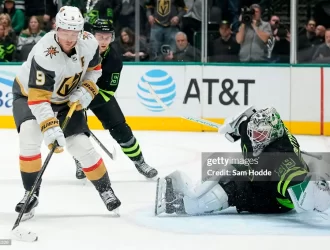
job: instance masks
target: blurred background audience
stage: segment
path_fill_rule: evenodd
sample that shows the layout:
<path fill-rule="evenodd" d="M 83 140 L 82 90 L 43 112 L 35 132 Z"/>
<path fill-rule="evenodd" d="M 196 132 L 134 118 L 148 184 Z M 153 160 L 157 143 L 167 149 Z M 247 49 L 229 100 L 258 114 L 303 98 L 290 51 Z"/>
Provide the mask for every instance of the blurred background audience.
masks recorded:
<path fill-rule="evenodd" d="M 64 5 L 76 6 L 81 10 L 85 18 L 86 24 L 85 30 L 90 31 L 91 24 L 98 18 L 107 18 L 113 21 L 116 33 L 116 38 L 113 45 L 125 61 L 199 62 L 206 59 L 210 62 L 235 63 L 290 63 L 290 44 L 292 39 L 290 32 L 290 1 L 286 0 L 43 0 L 0 0 L 0 61 L 5 62 L 15 61 L 20 62 L 26 60 L 28 53 L 45 33 L 55 30 L 55 16 L 59 8 Z M 326 0 L 300 0 L 297 7 L 298 13 L 296 21 L 298 30 L 297 45 L 297 57 L 298 63 L 330 63 L 330 2 Z M 202 20 L 207 20 L 207 33 L 203 32 Z M 203 1 L 207 1 L 207 8 L 203 14 Z M 208 18 L 202 18 L 205 13 Z M 139 21 L 136 23 L 138 13 Z"/>
<path fill-rule="evenodd" d="M 122 55 L 122 60 L 125 61 L 135 61 L 136 55 L 139 57 L 140 61 L 144 61 L 148 59 L 149 55 L 146 42 L 142 40 L 139 40 L 139 51 L 135 51 L 136 48 L 135 43 L 136 42 L 134 33 L 130 28 L 126 27 L 121 30 L 118 35 L 120 35 L 119 36 L 114 43 L 113 41 L 113 47 L 118 53 Z"/>

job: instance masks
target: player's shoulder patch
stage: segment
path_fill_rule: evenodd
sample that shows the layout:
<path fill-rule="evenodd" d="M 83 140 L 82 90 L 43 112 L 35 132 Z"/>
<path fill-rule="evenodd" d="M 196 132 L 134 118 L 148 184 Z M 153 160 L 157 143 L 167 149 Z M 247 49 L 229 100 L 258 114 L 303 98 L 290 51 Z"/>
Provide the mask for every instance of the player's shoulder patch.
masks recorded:
<path fill-rule="evenodd" d="M 58 67 L 62 66 L 61 62 L 62 58 L 61 54 L 63 53 L 60 47 L 56 41 L 54 37 L 54 34 L 47 34 L 41 39 L 40 39 L 33 49 L 34 51 L 33 57 L 36 63 L 44 68 L 48 70 L 53 70 Z"/>
<path fill-rule="evenodd" d="M 51 45 L 43 52 L 45 53 L 45 57 L 48 57 L 48 55 L 51 59 L 56 56 L 59 52 L 59 48 L 56 46 Z"/>
<path fill-rule="evenodd" d="M 59 57 L 60 52 L 61 54 L 61 49 L 58 43 L 56 42 L 55 38 L 55 34 L 54 32 L 50 32 L 44 35 L 35 46 L 35 54 L 39 56 L 39 57 L 43 57 L 49 59 L 53 59 Z"/>
<path fill-rule="evenodd" d="M 92 34 L 86 31 L 84 31 L 82 35 L 82 39 L 85 40 L 92 39 L 93 38 Z"/>

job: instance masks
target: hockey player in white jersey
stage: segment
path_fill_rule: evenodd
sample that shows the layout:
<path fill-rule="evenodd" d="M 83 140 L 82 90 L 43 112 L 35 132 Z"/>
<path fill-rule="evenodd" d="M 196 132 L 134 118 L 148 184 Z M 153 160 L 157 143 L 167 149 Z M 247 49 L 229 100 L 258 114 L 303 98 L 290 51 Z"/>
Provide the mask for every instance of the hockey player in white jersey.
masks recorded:
<path fill-rule="evenodd" d="M 101 157 L 95 150 L 88 137 L 88 128 L 83 111 L 98 93 L 98 88 L 96 83 L 102 72 L 98 43 L 92 34 L 83 31 L 84 20 L 78 8 L 64 5 L 59 11 L 56 17 L 56 30 L 48 33 L 35 45 L 14 81 L 13 88 L 14 99 L 13 104 L 13 113 L 19 137 L 19 159 L 21 175 L 25 192 L 24 198 L 17 204 L 15 211 L 20 212 L 38 174 L 42 166 L 41 155 L 41 145 L 43 140 L 50 149 L 55 140 L 59 144 L 54 153 L 62 153 L 64 145 L 72 156 L 79 160 L 87 177 L 94 185 L 109 211 L 114 210 L 122 204 L 113 192 L 107 170 Z M 34 208 L 38 205 L 40 185 L 30 202 L 24 215 L 23 221 L 34 216 Z M 63 132 L 60 126 L 65 118 L 70 106 L 74 102 L 79 102 L 77 109 L 73 114 L 69 123 Z"/>
<path fill-rule="evenodd" d="M 241 156 L 236 153 L 225 153 L 219 154 L 229 159 L 243 159 L 250 164 L 240 164 L 218 165 L 213 169 L 206 167 L 203 172 L 209 179 L 195 186 L 187 175 L 180 171 L 176 171 L 163 178 L 158 179 L 156 195 L 155 214 L 174 214 L 199 215 L 219 212 L 230 207 L 236 207 L 238 212 L 263 213 L 285 213 L 295 209 L 298 213 L 308 211 L 315 211 L 322 213 L 330 208 L 330 201 L 329 178 L 329 164 L 323 161 L 312 158 L 308 164 L 301 153 L 298 140 L 288 131 L 275 108 L 270 107 L 257 110 L 253 106 L 249 108 L 235 116 L 227 119 L 220 132 L 226 134 L 226 138 L 233 142 L 241 140 Z M 261 172 L 266 170 L 268 174 L 258 176 L 254 171 Z M 212 160 L 219 156 L 215 153 L 208 158 Z M 217 170 L 219 174 L 211 175 Z M 316 166 L 313 170 L 312 165 Z"/>

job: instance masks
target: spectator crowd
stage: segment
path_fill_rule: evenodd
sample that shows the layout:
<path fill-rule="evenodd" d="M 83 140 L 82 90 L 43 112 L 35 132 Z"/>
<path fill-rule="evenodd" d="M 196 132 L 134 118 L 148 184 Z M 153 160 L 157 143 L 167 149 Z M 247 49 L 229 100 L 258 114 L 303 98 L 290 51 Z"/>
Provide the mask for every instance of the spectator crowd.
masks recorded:
<path fill-rule="evenodd" d="M 31 49 L 46 33 L 55 29 L 55 16 L 59 8 L 63 5 L 71 5 L 80 8 L 85 17 L 87 22 L 93 22 L 97 17 L 112 19 L 116 33 L 116 38 L 112 45 L 122 56 L 123 61 L 135 61 L 138 57 L 140 61 L 191 62 L 201 62 L 202 39 L 204 35 L 202 31 L 202 7 L 203 1 L 207 1 L 207 8 L 206 12 L 208 21 L 207 46 L 208 62 L 282 63 L 289 63 L 291 38 L 289 26 L 282 23 L 279 15 L 271 12 L 273 0 L 152 0 L 43 0 L 0 0 L 0 62 L 21 62 L 26 60 Z M 298 58 L 298 63 L 325 63 L 330 62 L 330 28 L 317 23 L 312 17 L 306 24 L 304 30 L 300 32 L 297 40 Z M 140 19 L 138 25 L 141 29 L 135 33 L 136 22 L 135 13 L 138 8 Z"/>

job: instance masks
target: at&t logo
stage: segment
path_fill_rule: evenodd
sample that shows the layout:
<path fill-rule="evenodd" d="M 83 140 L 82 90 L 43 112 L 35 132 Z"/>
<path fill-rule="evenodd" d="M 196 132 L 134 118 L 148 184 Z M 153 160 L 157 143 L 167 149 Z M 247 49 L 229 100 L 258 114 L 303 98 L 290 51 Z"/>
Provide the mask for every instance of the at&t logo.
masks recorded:
<path fill-rule="evenodd" d="M 155 112 L 161 112 L 165 109 L 161 106 L 150 92 L 148 82 L 156 94 L 166 106 L 170 106 L 173 103 L 176 96 L 176 85 L 173 79 L 166 71 L 159 69 L 154 69 L 145 73 L 141 78 L 138 84 L 137 95 L 141 103 L 149 110 Z"/>

